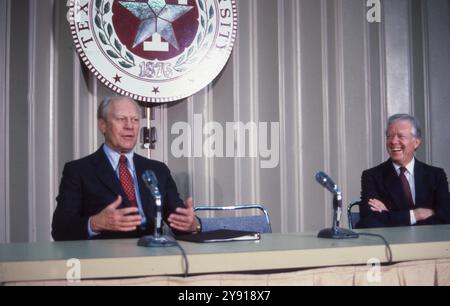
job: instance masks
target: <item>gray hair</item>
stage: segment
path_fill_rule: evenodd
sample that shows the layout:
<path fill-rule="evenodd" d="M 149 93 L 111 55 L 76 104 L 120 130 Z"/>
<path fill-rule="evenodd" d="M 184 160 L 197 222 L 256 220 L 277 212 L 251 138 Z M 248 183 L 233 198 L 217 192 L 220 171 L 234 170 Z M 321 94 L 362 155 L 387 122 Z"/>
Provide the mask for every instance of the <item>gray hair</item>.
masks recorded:
<path fill-rule="evenodd" d="M 112 102 L 122 100 L 126 100 L 132 103 L 136 108 L 138 115 L 140 112 L 140 107 L 138 103 L 134 100 L 128 97 L 120 96 L 115 96 L 111 97 L 108 97 L 104 98 L 98 107 L 97 112 L 97 119 L 102 119 L 106 121 L 109 110 L 109 108 Z"/>
<path fill-rule="evenodd" d="M 414 117 L 408 114 L 397 114 L 390 116 L 387 123 L 386 136 L 389 128 L 391 125 L 399 121 L 409 121 L 412 127 L 412 133 L 414 137 L 418 139 L 422 139 L 422 135 L 421 126 L 418 120 Z"/>

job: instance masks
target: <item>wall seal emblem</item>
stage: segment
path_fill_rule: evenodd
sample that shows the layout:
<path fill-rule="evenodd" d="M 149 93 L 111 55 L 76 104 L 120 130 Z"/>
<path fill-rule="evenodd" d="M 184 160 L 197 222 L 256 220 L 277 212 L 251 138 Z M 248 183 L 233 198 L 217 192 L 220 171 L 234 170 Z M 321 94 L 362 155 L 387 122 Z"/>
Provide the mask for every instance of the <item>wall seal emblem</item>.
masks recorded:
<path fill-rule="evenodd" d="M 230 56 L 236 36 L 238 19 L 236 0 L 74 0 L 69 5 L 69 22 L 76 49 L 85 65 L 98 79 L 113 91 L 139 101 L 153 103 L 163 103 L 179 100 L 195 94 L 213 81 L 224 67 Z"/>

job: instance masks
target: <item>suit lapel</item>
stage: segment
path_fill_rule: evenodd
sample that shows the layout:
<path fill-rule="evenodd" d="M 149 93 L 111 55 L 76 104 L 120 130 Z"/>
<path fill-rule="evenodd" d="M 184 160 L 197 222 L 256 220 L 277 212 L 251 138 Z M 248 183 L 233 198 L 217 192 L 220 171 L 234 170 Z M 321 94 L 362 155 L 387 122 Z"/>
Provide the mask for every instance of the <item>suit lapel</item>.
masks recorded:
<path fill-rule="evenodd" d="M 416 207 L 420 207 L 420 205 L 423 205 L 425 201 L 425 193 L 426 179 L 425 175 L 426 175 L 424 167 L 422 163 L 416 159 L 415 162 L 414 172 L 415 188 L 415 203 Z"/>
<path fill-rule="evenodd" d="M 385 186 L 389 193 L 393 201 L 392 205 L 394 205 L 399 209 L 407 208 L 407 201 L 402 188 L 401 182 L 390 159 L 385 164 L 383 171 L 384 181 L 386 185 Z M 390 207 L 391 209 L 396 207 Z"/>
<path fill-rule="evenodd" d="M 116 195 L 121 195 L 125 203 L 129 202 L 124 194 L 121 187 L 120 182 L 112 166 L 106 156 L 103 150 L 103 145 L 94 155 L 93 165 L 96 169 L 95 173 L 101 182 Z"/>
<path fill-rule="evenodd" d="M 142 177 L 143 172 L 147 169 L 145 163 L 145 159 L 135 153 L 133 159 L 135 167 L 136 174 L 137 176 L 138 186 L 141 198 L 142 207 L 146 216 L 151 218 L 154 214 L 152 212 L 151 207 L 155 207 L 155 203 L 153 198 L 150 193 L 150 192 L 143 182 Z"/>

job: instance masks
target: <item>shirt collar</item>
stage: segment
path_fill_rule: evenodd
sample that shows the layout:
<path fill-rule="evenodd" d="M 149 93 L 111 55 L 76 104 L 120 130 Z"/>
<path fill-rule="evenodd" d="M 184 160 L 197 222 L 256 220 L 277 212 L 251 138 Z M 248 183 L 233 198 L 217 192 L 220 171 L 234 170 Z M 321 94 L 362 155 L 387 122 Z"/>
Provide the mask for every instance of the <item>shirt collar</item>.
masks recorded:
<path fill-rule="evenodd" d="M 118 166 L 121 154 L 117 152 L 111 148 L 105 143 L 103 146 L 103 149 L 106 155 L 114 170 L 116 170 Z M 131 152 L 124 154 L 126 156 L 128 163 L 128 168 L 130 168 L 134 173 L 134 165 L 133 161 L 134 153 L 132 150 Z"/>
<path fill-rule="evenodd" d="M 410 174 L 413 175 L 414 175 L 415 158 L 413 158 L 411 162 L 405 167 Z M 400 168 L 403 166 L 398 165 L 395 163 L 393 163 L 393 167 L 394 166 L 397 173 L 398 174 L 400 174 Z"/>

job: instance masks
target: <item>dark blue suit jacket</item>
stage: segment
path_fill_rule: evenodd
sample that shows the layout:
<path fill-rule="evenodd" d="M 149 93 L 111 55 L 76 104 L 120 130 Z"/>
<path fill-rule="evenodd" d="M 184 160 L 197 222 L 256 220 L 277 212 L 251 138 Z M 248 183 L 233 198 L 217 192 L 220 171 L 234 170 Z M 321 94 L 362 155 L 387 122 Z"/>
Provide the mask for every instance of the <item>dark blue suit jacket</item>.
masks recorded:
<path fill-rule="evenodd" d="M 364 171 L 362 175 L 362 186 L 360 212 L 361 216 L 361 220 L 356 226 L 360 228 L 381 227 L 410 226 L 410 215 L 406 197 L 401 186 L 401 182 L 399 177 L 396 172 L 391 160 L 388 161 L 374 168 Z M 434 210 L 435 215 L 427 220 L 420 221 L 417 225 L 450 224 L 450 199 L 447 178 L 443 169 L 430 166 L 415 159 L 414 176 L 416 193 L 415 208 L 429 208 Z M 380 213 L 371 211 L 367 202 L 373 198 L 377 199 L 385 204 L 389 211 Z"/>
<path fill-rule="evenodd" d="M 84 240 L 89 239 L 88 226 L 88 219 L 92 216 L 97 214 L 114 201 L 118 195 L 122 196 L 123 202 L 119 208 L 130 207 L 130 204 L 122 188 L 119 180 L 105 153 L 102 146 L 97 152 L 82 159 L 70 162 L 65 165 L 57 199 L 57 206 L 53 216 L 52 229 L 52 235 L 55 240 Z M 153 234 L 156 208 L 155 201 L 141 179 L 144 170 L 153 170 L 157 177 L 159 188 L 163 201 L 163 216 L 165 220 L 178 207 L 184 207 L 184 203 L 180 198 L 174 181 L 167 166 L 163 163 L 145 158 L 134 153 L 134 161 L 143 208 L 147 221 L 147 226 L 129 233 L 113 232 L 104 232 L 93 239 L 120 238 L 133 238 Z"/>

